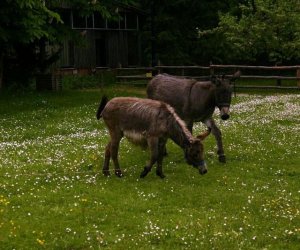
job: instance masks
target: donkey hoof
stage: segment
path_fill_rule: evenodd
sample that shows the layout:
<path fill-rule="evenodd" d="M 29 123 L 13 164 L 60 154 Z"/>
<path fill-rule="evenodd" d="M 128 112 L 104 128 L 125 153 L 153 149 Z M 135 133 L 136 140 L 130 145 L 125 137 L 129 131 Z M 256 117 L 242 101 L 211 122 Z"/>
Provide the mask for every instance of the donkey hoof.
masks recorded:
<path fill-rule="evenodd" d="M 224 155 L 219 155 L 218 160 L 219 158 L 219 162 L 224 163 L 226 163 L 226 156 Z"/>
<path fill-rule="evenodd" d="M 110 171 L 108 170 L 102 170 L 103 175 L 108 177 L 109 175 L 110 177 Z"/>
<path fill-rule="evenodd" d="M 140 175 L 140 178 L 144 178 L 147 174 L 148 172 L 143 171 Z"/>
<path fill-rule="evenodd" d="M 140 175 L 140 178 L 144 178 L 149 172 L 150 170 L 146 167 L 144 167 L 144 169 Z"/>
<path fill-rule="evenodd" d="M 121 178 L 122 176 L 123 178 L 123 174 L 121 170 L 115 170 L 115 175 Z"/>
<path fill-rule="evenodd" d="M 199 173 L 202 175 L 206 174 L 208 172 L 207 169 L 201 169 L 203 170 L 199 170 Z"/>
<path fill-rule="evenodd" d="M 156 172 L 156 175 L 160 177 L 162 179 L 166 177 L 162 172 Z"/>

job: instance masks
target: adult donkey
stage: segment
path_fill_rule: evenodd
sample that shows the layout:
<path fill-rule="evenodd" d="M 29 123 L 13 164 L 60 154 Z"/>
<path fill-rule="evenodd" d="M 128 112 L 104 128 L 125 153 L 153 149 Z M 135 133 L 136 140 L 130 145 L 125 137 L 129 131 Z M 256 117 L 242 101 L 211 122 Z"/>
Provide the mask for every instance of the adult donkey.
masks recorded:
<path fill-rule="evenodd" d="M 222 140 L 222 135 L 212 116 L 216 106 L 220 109 L 220 116 L 222 120 L 227 120 L 229 117 L 229 109 L 231 101 L 232 90 L 231 83 L 239 77 L 241 72 L 237 71 L 233 76 L 228 79 L 224 76 L 220 77 L 212 76 L 211 81 L 197 81 L 193 79 L 189 79 L 173 76 L 166 74 L 160 74 L 154 77 L 149 83 L 147 87 L 147 94 L 148 98 L 163 101 L 171 105 L 179 116 L 186 122 L 188 129 L 192 132 L 194 122 L 200 121 L 205 124 L 215 137 L 217 144 L 217 152 L 219 161 L 225 163 L 226 159 L 224 152 Z"/>

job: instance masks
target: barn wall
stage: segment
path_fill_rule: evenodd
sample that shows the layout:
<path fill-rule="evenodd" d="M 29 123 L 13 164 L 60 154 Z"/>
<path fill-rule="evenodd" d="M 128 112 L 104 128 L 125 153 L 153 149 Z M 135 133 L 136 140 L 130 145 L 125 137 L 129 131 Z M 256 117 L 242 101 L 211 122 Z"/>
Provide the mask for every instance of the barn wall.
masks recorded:
<path fill-rule="evenodd" d="M 120 67 L 118 66 L 127 67 L 128 65 L 128 49 L 127 32 L 123 31 L 116 32 L 112 31 L 108 31 L 107 34 L 107 45 L 108 61 L 108 65 L 106 66 L 113 67 Z"/>
<path fill-rule="evenodd" d="M 127 42 L 128 40 L 128 65 L 131 66 L 137 66 L 141 65 L 141 46 L 140 37 L 138 32 L 129 32 L 128 35 Z"/>
<path fill-rule="evenodd" d="M 81 32 L 83 35 L 83 44 L 75 47 L 73 41 L 64 41 L 63 48 L 60 59 L 58 64 L 62 67 L 89 68 L 93 68 L 97 66 L 113 67 L 125 67 L 138 65 L 140 60 L 138 33 L 137 32 L 116 30 L 88 30 Z"/>
<path fill-rule="evenodd" d="M 57 63 L 60 67 L 70 67 L 74 66 L 74 44 L 72 41 L 66 40 L 63 42 L 62 49 L 59 60 Z"/>
<path fill-rule="evenodd" d="M 78 16 L 78 11 L 66 8 L 67 9 L 62 8 L 61 15 L 66 24 L 70 25 L 70 27 L 78 32 L 82 36 L 83 40 L 80 45 L 75 45 L 74 41 L 70 40 L 66 40 L 64 41 L 60 59 L 56 66 L 59 67 L 92 68 L 97 67 L 119 67 L 138 66 L 141 62 L 141 45 L 139 29 L 139 15 L 142 13 L 136 9 L 121 8 L 121 16 L 124 18 L 117 21 L 109 21 L 99 16 L 99 13 L 94 13 L 87 17 Z"/>
<path fill-rule="evenodd" d="M 84 42 L 83 46 L 76 46 L 75 49 L 74 53 L 75 57 L 75 61 L 74 66 L 80 68 L 91 68 L 96 66 L 95 47 L 95 35 L 94 31 L 92 31 L 86 30 L 84 36 Z"/>

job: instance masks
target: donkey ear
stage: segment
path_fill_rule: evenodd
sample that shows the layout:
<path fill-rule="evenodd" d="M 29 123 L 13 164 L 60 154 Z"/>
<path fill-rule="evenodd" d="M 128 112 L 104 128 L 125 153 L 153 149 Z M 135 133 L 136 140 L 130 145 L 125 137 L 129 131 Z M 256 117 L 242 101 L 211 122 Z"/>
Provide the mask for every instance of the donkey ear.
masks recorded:
<path fill-rule="evenodd" d="M 223 81 L 223 78 L 221 77 L 222 78 L 218 77 L 216 79 L 216 84 L 215 82 L 216 86 L 220 86 Z"/>
<path fill-rule="evenodd" d="M 241 71 L 239 70 L 236 72 L 235 72 L 231 78 L 231 81 L 235 81 L 236 79 L 240 78 L 241 74 Z"/>

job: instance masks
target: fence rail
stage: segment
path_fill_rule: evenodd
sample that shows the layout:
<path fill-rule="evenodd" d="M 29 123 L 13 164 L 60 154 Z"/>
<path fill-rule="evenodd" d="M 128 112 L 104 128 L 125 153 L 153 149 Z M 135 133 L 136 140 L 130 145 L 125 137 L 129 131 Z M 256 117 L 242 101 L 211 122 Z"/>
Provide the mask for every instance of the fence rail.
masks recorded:
<path fill-rule="evenodd" d="M 245 69 L 256 69 L 273 70 L 279 70 L 296 69 L 300 69 L 300 65 L 288 66 L 257 66 L 239 65 L 213 65 L 213 64 L 209 66 L 212 68 L 228 68 Z"/>
<path fill-rule="evenodd" d="M 260 80 L 276 80 L 276 85 L 261 86 L 263 85 L 242 85 L 237 82 L 236 87 L 239 88 L 247 88 L 290 89 L 300 89 L 300 65 L 288 66 L 260 66 L 238 65 L 216 65 L 212 64 L 209 66 L 165 66 L 130 68 L 118 68 L 116 72 L 124 72 L 116 75 L 117 81 L 122 83 L 127 82 L 131 83 L 137 81 L 143 80 L 147 80 L 151 79 L 153 74 L 160 73 L 166 73 L 172 72 L 172 74 L 184 77 L 199 79 L 209 79 L 211 75 L 216 74 L 226 74 L 224 75 L 229 76 L 234 72 L 238 70 L 242 71 L 241 79 Z M 282 86 L 282 80 L 292 80 L 296 81 L 296 86 Z M 261 74 L 259 75 L 253 74 L 253 71 L 258 71 L 270 72 L 277 72 L 276 75 L 271 75 Z M 138 70 L 145 73 L 137 74 L 132 74 Z M 283 71 L 288 71 L 289 75 L 283 75 Z M 245 72 L 252 70 L 251 74 L 245 74 Z M 197 74 L 189 74 L 190 71 L 196 72 Z"/>

